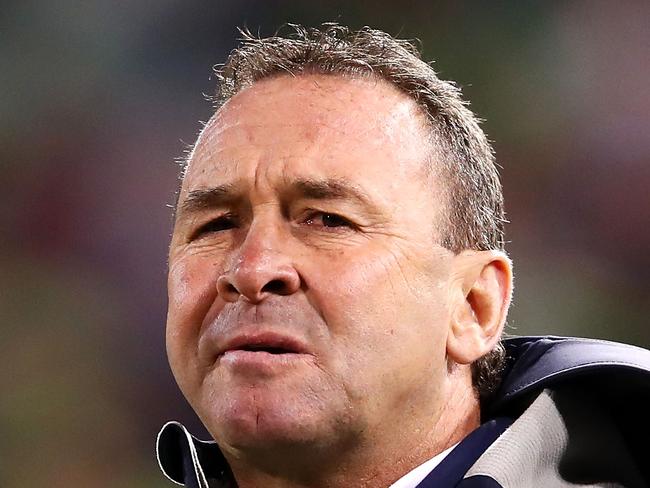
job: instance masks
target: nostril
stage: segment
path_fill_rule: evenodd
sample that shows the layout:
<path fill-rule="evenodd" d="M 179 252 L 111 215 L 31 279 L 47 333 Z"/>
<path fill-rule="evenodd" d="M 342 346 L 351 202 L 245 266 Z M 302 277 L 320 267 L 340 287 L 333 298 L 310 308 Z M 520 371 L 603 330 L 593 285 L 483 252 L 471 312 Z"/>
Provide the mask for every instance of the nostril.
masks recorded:
<path fill-rule="evenodd" d="M 263 293 L 265 291 L 270 293 L 279 294 L 286 294 L 286 286 L 283 281 L 279 279 L 275 279 L 268 282 L 262 289 Z"/>
<path fill-rule="evenodd" d="M 224 276 L 219 277 L 216 284 L 217 292 L 225 301 L 230 302 L 234 302 L 238 300 L 241 294 L 238 288 L 230 280 L 227 276 L 223 275 Z"/>

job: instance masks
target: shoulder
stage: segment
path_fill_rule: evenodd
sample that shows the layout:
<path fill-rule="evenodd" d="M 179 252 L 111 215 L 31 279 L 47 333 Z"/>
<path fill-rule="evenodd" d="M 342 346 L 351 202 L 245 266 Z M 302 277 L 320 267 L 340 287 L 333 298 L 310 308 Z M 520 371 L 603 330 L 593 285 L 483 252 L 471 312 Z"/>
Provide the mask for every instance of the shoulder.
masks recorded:
<path fill-rule="evenodd" d="M 508 353 L 508 364 L 501 388 L 489 404 L 483 407 L 487 417 L 507 416 L 516 420 L 477 459 L 458 486 L 465 488 L 492 487 L 515 488 L 539 486 L 560 487 L 576 485 L 642 487 L 650 484 L 650 470 L 647 443 L 650 436 L 650 419 L 647 413 L 650 402 L 650 351 L 629 345 L 597 340 L 553 337 L 521 337 L 505 340 Z"/>
<path fill-rule="evenodd" d="M 505 371 L 502 384 L 497 394 L 487 407 L 492 412 L 500 410 L 529 393 L 571 382 L 591 383 L 592 388 L 606 397 L 612 396 L 612 386 L 617 388 L 616 393 L 636 394 L 646 392 L 650 384 L 650 351 L 639 347 L 614 342 L 590 339 L 546 336 L 548 337 L 520 337 L 505 339 L 504 344 L 506 349 L 508 366 Z M 609 380 L 610 385 L 605 386 L 602 380 Z"/>

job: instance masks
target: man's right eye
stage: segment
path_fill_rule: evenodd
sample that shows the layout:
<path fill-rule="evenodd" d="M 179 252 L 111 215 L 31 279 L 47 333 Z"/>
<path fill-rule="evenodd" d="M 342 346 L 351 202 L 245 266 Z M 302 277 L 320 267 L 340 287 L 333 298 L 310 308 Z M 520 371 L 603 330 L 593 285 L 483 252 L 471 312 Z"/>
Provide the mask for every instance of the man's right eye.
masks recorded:
<path fill-rule="evenodd" d="M 214 219 L 199 227 L 192 235 L 191 240 L 193 240 L 202 237 L 207 234 L 215 233 L 220 232 L 231 229 L 237 227 L 237 223 L 233 215 L 227 214 Z"/>

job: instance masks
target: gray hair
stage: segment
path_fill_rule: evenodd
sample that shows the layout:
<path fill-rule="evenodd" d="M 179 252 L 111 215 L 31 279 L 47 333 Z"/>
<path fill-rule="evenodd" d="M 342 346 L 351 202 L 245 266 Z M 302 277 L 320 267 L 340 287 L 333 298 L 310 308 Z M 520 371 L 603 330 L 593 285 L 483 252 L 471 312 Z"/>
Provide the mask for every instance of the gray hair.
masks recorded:
<path fill-rule="evenodd" d="M 452 82 L 439 79 L 430 64 L 423 61 L 414 42 L 396 39 L 381 31 L 365 27 L 355 31 L 330 22 L 318 28 L 306 28 L 296 25 L 289 25 L 290 33 L 266 38 L 256 38 L 244 30 L 241 45 L 232 51 L 225 64 L 216 69 L 218 86 L 214 100 L 216 110 L 241 90 L 262 79 L 283 75 L 322 74 L 356 77 L 372 76 L 390 83 L 414 100 L 422 110 L 431 128 L 437 151 L 443 156 L 435 169 L 445 180 L 447 202 L 441 244 L 456 253 L 466 249 L 483 250 L 504 249 L 504 219 L 503 197 L 493 150 L 480 126 L 477 117 L 469 110 L 467 102 L 462 99 L 460 89 Z M 498 386 L 505 359 L 504 347 L 500 343 L 495 349 L 472 365 L 473 384 L 481 399 L 489 396 Z"/>

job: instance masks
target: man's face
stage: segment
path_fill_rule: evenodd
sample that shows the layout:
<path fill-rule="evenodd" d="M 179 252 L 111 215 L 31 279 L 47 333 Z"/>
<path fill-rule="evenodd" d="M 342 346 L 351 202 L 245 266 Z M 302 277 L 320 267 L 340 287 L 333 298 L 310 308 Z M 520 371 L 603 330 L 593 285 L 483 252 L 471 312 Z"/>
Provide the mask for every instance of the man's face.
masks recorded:
<path fill-rule="evenodd" d="M 295 78 L 284 76 L 264 80 L 239 93 L 212 118 L 196 144 L 182 187 L 170 253 L 167 346 L 171 368 L 185 396 L 225 452 L 296 444 L 330 446 L 388 435 L 395 418 L 435 416 L 442 403 L 439 392 L 447 368 L 445 345 L 450 317 L 449 294 L 452 254 L 438 245 L 440 235 L 435 224 L 442 210 L 440 185 L 425 169 L 430 152 L 424 120 L 415 103 L 384 81 L 352 80 L 334 76 L 303 75 Z"/>

